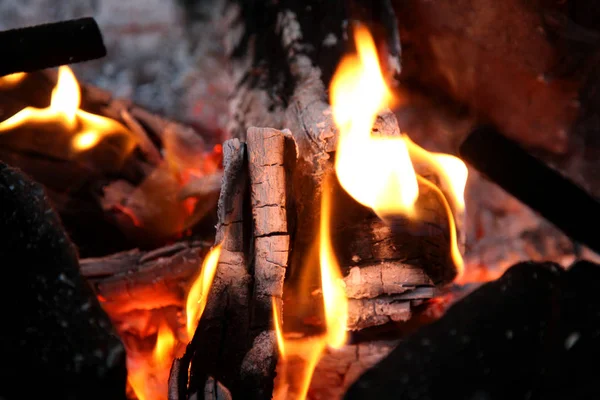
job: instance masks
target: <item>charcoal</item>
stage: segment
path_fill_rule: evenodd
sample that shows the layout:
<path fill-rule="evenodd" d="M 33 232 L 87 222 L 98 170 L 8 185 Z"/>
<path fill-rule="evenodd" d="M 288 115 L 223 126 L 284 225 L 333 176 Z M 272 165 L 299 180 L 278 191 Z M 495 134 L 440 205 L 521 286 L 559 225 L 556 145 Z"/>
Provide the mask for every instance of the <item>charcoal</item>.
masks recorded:
<path fill-rule="evenodd" d="M 582 260 L 566 271 L 552 263 L 520 263 L 510 268 L 498 280 L 487 283 L 451 307 L 442 318 L 411 335 L 383 360 L 360 377 L 347 392 L 345 399 L 483 399 L 581 399 L 600 398 L 600 387 L 595 383 L 600 369 L 597 365 L 600 353 L 600 266 Z"/>
<path fill-rule="evenodd" d="M 45 398 L 76 399 L 125 399 L 126 372 L 124 347 L 88 284 L 80 274 L 76 249 L 67 236 L 56 213 L 51 209 L 42 187 L 17 170 L 0 162 L 0 315 L 2 319 L 0 334 L 0 368 L 1 374 L 0 399 Z M 23 386 L 24 381 L 32 383 Z"/>

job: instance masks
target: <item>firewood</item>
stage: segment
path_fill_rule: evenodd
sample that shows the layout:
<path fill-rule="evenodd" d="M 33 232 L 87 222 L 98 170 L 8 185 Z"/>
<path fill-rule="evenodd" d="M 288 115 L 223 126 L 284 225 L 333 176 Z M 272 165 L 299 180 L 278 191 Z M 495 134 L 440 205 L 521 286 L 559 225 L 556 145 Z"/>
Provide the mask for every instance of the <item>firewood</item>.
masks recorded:
<path fill-rule="evenodd" d="M 254 269 L 255 277 L 254 292 L 256 296 L 253 313 L 253 327 L 267 329 L 271 321 L 272 297 L 281 299 L 283 295 L 283 284 L 288 262 L 290 242 L 288 231 L 286 197 L 286 175 L 284 167 L 285 137 L 290 133 L 267 128 L 260 128 L 250 127 L 247 134 L 247 144 L 249 163 L 250 195 L 253 218 L 253 229 L 255 262 Z"/>
<path fill-rule="evenodd" d="M 123 314 L 135 310 L 147 310 L 170 306 L 176 306 L 183 308 L 191 280 L 197 272 L 209 247 L 207 242 L 187 242 L 183 241 L 151 251 L 133 250 L 114 254 L 105 257 L 81 259 L 81 272 L 88 280 L 101 300 L 103 308 L 112 316 Z"/>
<path fill-rule="evenodd" d="M 338 350 L 327 350 L 316 367 L 313 376 L 311 383 L 310 393 L 316 398 L 331 399 L 338 399 L 342 398 L 347 389 L 366 371 L 377 364 L 380 360 L 387 356 L 397 345 L 397 341 L 387 341 L 378 340 L 367 342 L 347 345 Z"/>
<path fill-rule="evenodd" d="M 0 251 L 2 255 L 3 277 L 0 281 L 0 305 L 3 316 L 11 325 L 11 329 L 3 329 L 0 336 L 3 378 L 2 397 L 12 398 L 52 396 L 58 398 L 105 398 L 124 399 L 126 382 L 125 351 L 107 315 L 80 273 L 76 250 L 63 228 L 57 215 L 50 207 L 42 187 L 17 170 L 0 163 Z M 24 371 L 39 378 L 39 384 L 24 388 L 21 383 Z"/>
<path fill-rule="evenodd" d="M 218 205 L 218 221 L 216 243 L 221 244 L 221 254 L 206 307 L 193 337 L 180 361 L 179 376 L 170 380 L 179 384 L 179 399 L 187 399 L 187 393 L 201 392 L 209 376 L 213 376 L 231 389 L 234 397 L 239 380 L 239 366 L 250 346 L 252 339 L 248 337 L 250 311 L 249 307 L 251 278 L 245 254 L 245 228 L 244 207 L 246 192 L 245 184 L 247 180 L 245 145 L 236 140 L 224 142 L 223 151 L 224 178 Z M 224 371 L 236 371 L 235 377 Z"/>

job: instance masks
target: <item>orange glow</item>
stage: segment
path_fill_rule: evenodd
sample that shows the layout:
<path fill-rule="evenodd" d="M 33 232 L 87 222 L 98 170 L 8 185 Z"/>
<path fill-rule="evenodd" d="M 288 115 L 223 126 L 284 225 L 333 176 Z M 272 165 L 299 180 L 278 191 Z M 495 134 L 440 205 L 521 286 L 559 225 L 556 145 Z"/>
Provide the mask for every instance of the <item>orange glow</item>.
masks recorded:
<path fill-rule="evenodd" d="M 195 280 L 189 290 L 186 302 L 186 314 L 187 320 L 186 327 L 189 341 L 193 336 L 200 318 L 205 308 L 212 283 L 216 272 L 221 250 L 221 243 L 212 249 L 204 259 L 199 276 Z"/>
<path fill-rule="evenodd" d="M 464 227 L 464 191 L 468 174 L 465 164 L 459 159 L 448 154 L 430 153 L 413 143 L 406 135 L 396 136 L 372 136 L 371 131 L 378 114 L 397 103 L 385 81 L 378 60 L 377 50 L 370 34 L 364 27 L 358 26 L 355 32 L 357 54 L 345 56 L 334 75 L 330 89 L 333 118 L 339 130 L 335 169 L 340 185 L 358 202 L 373 209 L 382 219 L 396 215 L 405 215 L 412 218 L 418 217 L 415 205 L 419 196 L 419 184 L 429 187 L 440 197 L 448 215 L 451 240 L 451 254 L 460 278 L 463 271 L 463 260 L 459 250 L 457 228 Z M 439 177 L 441 190 L 431 182 L 417 175 L 413 166 L 415 162 L 424 164 Z"/>
<path fill-rule="evenodd" d="M 9 88 L 13 87 L 17 85 L 26 77 L 26 73 L 22 72 L 17 72 L 19 73 L 15 73 L 8 75 L 0 77 L 0 88 Z"/>
<path fill-rule="evenodd" d="M 169 326 L 163 322 L 158 329 L 154 351 L 148 355 L 138 355 L 128 354 L 127 362 L 128 376 L 128 381 L 138 399 L 139 400 L 163 400 L 167 398 L 167 394 L 168 380 L 170 368 L 175 355 L 175 347 L 177 342 L 174 334 Z"/>
<path fill-rule="evenodd" d="M 331 244 L 330 222 L 331 216 L 331 206 L 329 186 L 326 181 L 322 193 L 319 244 L 319 261 L 326 329 L 324 334 L 305 337 L 285 337 L 279 320 L 276 301 L 272 301 L 274 325 L 280 356 L 278 371 L 279 378 L 276 383 L 273 399 L 278 400 L 287 400 L 294 399 L 301 400 L 306 399 L 314 371 L 321 356 L 328 346 L 333 349 L 340 349 L 346 344 L 347 338 L 348 303 L 340 269 Z M 288 363 L 295 363 L 295 368 L 288 368 Z"/>
<path fill-rule="evenodd" d="M 27 124 L 58 124 L 74 135 L 70 145 L 75 153 L 90 149 L 100 142 L 105 136 L 118 134 L 131 137 L 128 130 L 118 122 L 108 118 L 86 112 L 80 109 L 81 97 L 79 85 L 72 71 L 67 66 L 60 66 L 57 83 L 52 93 L 49 107 L 42 109 L 31 107 L 26 107 L 0 124 L 0 133 L 7 132 Z"/>

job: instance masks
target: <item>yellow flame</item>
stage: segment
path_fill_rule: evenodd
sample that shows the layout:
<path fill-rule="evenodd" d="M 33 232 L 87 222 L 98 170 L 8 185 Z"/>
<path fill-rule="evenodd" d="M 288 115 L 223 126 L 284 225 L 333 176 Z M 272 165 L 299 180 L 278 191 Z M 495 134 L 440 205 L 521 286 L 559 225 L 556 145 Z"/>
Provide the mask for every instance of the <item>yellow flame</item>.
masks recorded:
<path fill-rule="evenodd" d="M 283 336 L 282 328 L 281 323 L 279 319 L 279 313 L 277 307 L 277 303 L 275 297 L 272 297 L 272 306 L 273 320 L 276 337 L 279 353 L 282 359 L 286 359 L 285 342 Z"/>
<path fill-rule="evenodd" d="M 186 312 L 187 322 L 186 326 L 188 337 L 191 341 L 200 318 L 205 308 L 212 283 L 216 272 L 219 259 L 221 252 L 221 243 L 212 249 L 207 255 L 203 261 L 200 273 L 198 277 L 193 283 L 188 293 L 186 303 Z"/>
<path fill-rule="evenodd" d="M 331 348 L 339 349 L 345 344 L 347 336 L 346 332 L 348 315 L 348 300 L 345 293 L 345 289 L 339 266 L 337 262 L 333 248 L 331 244 L 330 222 L 331 216 L 331 202 L 329 189 L 326 184 L 323 190 L 321 208 L 319 257 L 320 261 L 321 281 L 325 314 L 327 343 Z"/>
<path fill-rule="evenodd" d="M 272 303 L 274 324 L 279 352 L 281 356 L 278 368 L 278 373 L 280 377 L 277 382 L 273 398 L 277 400 L 294 399 L 302 400 L 306 398 L 315 369 L 321 356 L 327 347 L 338 349 L 344 346 L 347 340 L 348 300 L 345 293 L 345 289 L 339 266 L 337 262 L 331 242 L 330 222 L 331 218 L 331 203 L 329 185 L 329 180 L 325 181 L 321 204 L 321 213 L 319 243 L 319 261 L 325 320 L 325 334 L 298 338 L 285 338 L 281 327 L 275 298 Z M 287 369 L 288 362 L 292 359 L 296 360 L 294 369 Z"/>
<path fill-rule="evenodd" d="M 428 152 L 414 143 L 405 135 L 388 137 L 371 135 L 371 131 L 378 113 L 397 103 L 386 83 L 379 65 L 377 51 L 372 37 L 364 27 L 358 26 L 355 32 L 357 54 L 346 56 L 340 64 L 334 76 L 330 89 L 334 120 L 340 131 L 336 153 L 335 171 L 342 187 L 358 202 L 373 209 L 379 216 L 402 215 L 417 217 L 415 204 L 419 196 L 419 183 L 433 187 L 440 196 L 448 215 L 451 234 L 451 255 L 460 277 L 463 270 L 463 261 L 458 247 L 457 226 L 462 228 L 465 208 L 464 191 L 468 174 L 466 166 L 460 159 L 447 154 Z M 441 190 L 417 175 L 412 162 L 425 163 L 440 179 Z"/>
<path fill-rule="evenodd" d="M 173 359 L 172 354 L 176 341 L 174 334 L 171 330 L 166 324 L 161 324 L 159 328 L 157 335 L 157 339 L 153 354 L 154 359 L 160 364 L 163 365 L 166 363 L 170 364 Z"/>
<path fill-rule="evenodd" d="M 19 73 L 15 73 L 0 77 L 0 88 L 8 88 L 13 87 L 20 83 L 26 76 L 26 73 L 22 72 L 17 72 Z"/>
<path fill-rule="evenodd" d="M 105 136 L 119 134 L 131 138 L 129 131 L 122 125 L 114 120 L 86 112 L 80 109 L 81 96 L 80 89 L 75 76 L 69 67 L 59 66 L 57 84 L 53 90 L 49 107 L 42 109 L 31 107 L 26 107 L 0 124 L 0 133 L 6 132 L 27 124 L 60 124 L 69 132 L 74 134 L 71 146 L 77 152 L 87 150 L 99 143 Z"/>
<path fill-rule="evenodd" d="M 377 51 L 373 39 L 366 29 L 360 26 L 354 31 L 358 55 L 348 55 L 342 60 L 335 74 L 330 88 L 333 118 L 340 131 L 336 156 L 335 169 L 341 186 L 360 203 L 381 213 L 390 214 L 412 214 L 418 195 L 418 184 L 405 143 L 402 137 L 371 136 L 371 130 L 379 112 L 394 104 L 394 98 L 383 77 L 378 61 Z"/>
<path fill-rule="evenodd" d="M 405 139 L 411 159 L 415 162 L 424 163 L 428 165 L 430 169 L 440 176 L 441 184 L 447 187 L 451 201 L 458 212 L 463 212 L 465 208 L 464 193 L 468 176 L 468 170 L 464 162 L 458 158 L 449 154 L 429 152 L 419 146 L 407 137 Z"/>
<path fill-rule="evenodd" d="M 159 325 L 154 350 L 149 356 L 128 354 L 127 362 L 128 376 L 128 381 L 132 388 L 138 400 L 164 400 L 166 397 L 170 367 L 174 357 L 175 348 L 177 343 L 174 333 L 167 324 L 164 322 Z"/>

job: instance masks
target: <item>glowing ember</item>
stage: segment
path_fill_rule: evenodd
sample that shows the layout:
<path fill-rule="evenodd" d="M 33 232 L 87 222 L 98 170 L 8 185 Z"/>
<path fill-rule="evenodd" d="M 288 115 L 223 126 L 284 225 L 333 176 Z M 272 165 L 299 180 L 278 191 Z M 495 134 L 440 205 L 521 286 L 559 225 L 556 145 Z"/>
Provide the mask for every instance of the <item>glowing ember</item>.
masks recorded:
<path fill-rule="evenodd" d="M 341 186 L 358 202 L 373 209 L 382 219 L 396 215 L 404 215 L 416 218 L 415 205 L 419 195 L 419 184 L 428 187 L 438 194 L 448 213 L 451 239 L 451 255 L 460 277 L 463 270 L 463 261 L 458 246 L 456 226 L 461 226 L 464 215 L 464 192 L 467 176 L 467 167 L 458 158 L 445 154 L 430 153 L 416 145 L 405 135 L 390 137 L 370 135 L 378 113 L 397 103 L 386 83 L 379 65 L 376 47 L 370 34 L 364 27 L 358 26 L 355 32 L 357 54 L 346 56 L 340 64 L 333 78 L 330 90 L 334 120 L 340 132 L 336 154 L 335 170 Z M 412 162 L 424 163 L 440 177 L 442 190 L 424 178 L 416 175 Z M 446 195 L 452 200 L 450 205 Z"/>
<path fill-rule="evenodd" d="M 164 400 L 167 396 L 168 377 L 170 368 L 173 360 L 175 356 L 174 352 L 177 342 L 174 334 L 165 322 L 159 326 L 157 334 L 155 347 L 153 352 L 149 354 L 128 354 L 127 362 L 128 376 L 128 381 L 138 399 L 139 400 Z"/>
<path fill-rule="evenodd" d="M 188 341 L 192 338 L 199 320 L 205 308 L 208 296 L 216 271 L 221 251 L 221 245 L 219 244 L 212 249 L 205 258 L 202 265 L 201 271 L 197 279 L 193 283 L 188 293 L 186 304 L 187 327 Z"/>
<path fill-rule="evenodd" d="M 348 301 L 346 295 L 340 270 L 331 245 L 330 229 L 331 205 L 329 188 L 327 184 L 323 188 L 319 242 L 319 259 L 322 291 L 325 315 L 325 324 L 326 330 L 323 335 L 297 338 L 286 338 L 281 327 L 277 313 L 275 300 L 273 303 L 273 316 L 278 346 L 281 357 L 278 367 L 278 373 L 281 377 L 277 380 L 274 396 L 275 400 L 292 399 L 302 400 L 306 398 L 314 371 L 322 354 L 327 347 L 338 349 L 345 345 L 347 338 Z M 286 367 L 293 362 L 300 364 L 302 368 L 294 368 L 292 372 Z"/>
<path fill-rule="evenodd" d="M 79 109 L 81 98 L 79 86 L 73 73 L 67 66 L 59 67 L 57 84 L 53 90 L 49 107 L 42 109 L 27 107 L 17 113 L 0 124 L 0 133 L 4 133 L 28 124 L 57 124 L 74 135 L 71 144 L 73 151 L 78 152 L 87 150 L 95 146 L 107 135 L 123 135 L 131 138 L 128 130 L 118 122 L 108 118 L 86 112 Z M 132 139 L 128 150 L 132 150 L 134 143 Z"/>
<path fill-rule="evenodd" d="M 17 85 L 26 77 L 26 73 L 20 72 L 19 73 L 15 73 L 1 77 L 0 78 L 0 88 L 9 88 Z"/>
<path fill-rule="evenodd" d="M 163 400 L 167 398 L 169 372 L 174 358 L 180 356 L 178 349 L 181 349 L 180 344 L 191 340 L 199 320 L 205 308 L 208 295 L 216 270 L 221 250 L 221 244 L 213 248 L 205 257 L 199 274 L 191 286 L 186 299 L 186 312 L 187 322 L 186 331 L 178 337 L 164 320 L 158 323 L 158 329 L 153 351 L 143 351 L 133 348 L 127 348 L 128 381 L 139 400 Z"/>

